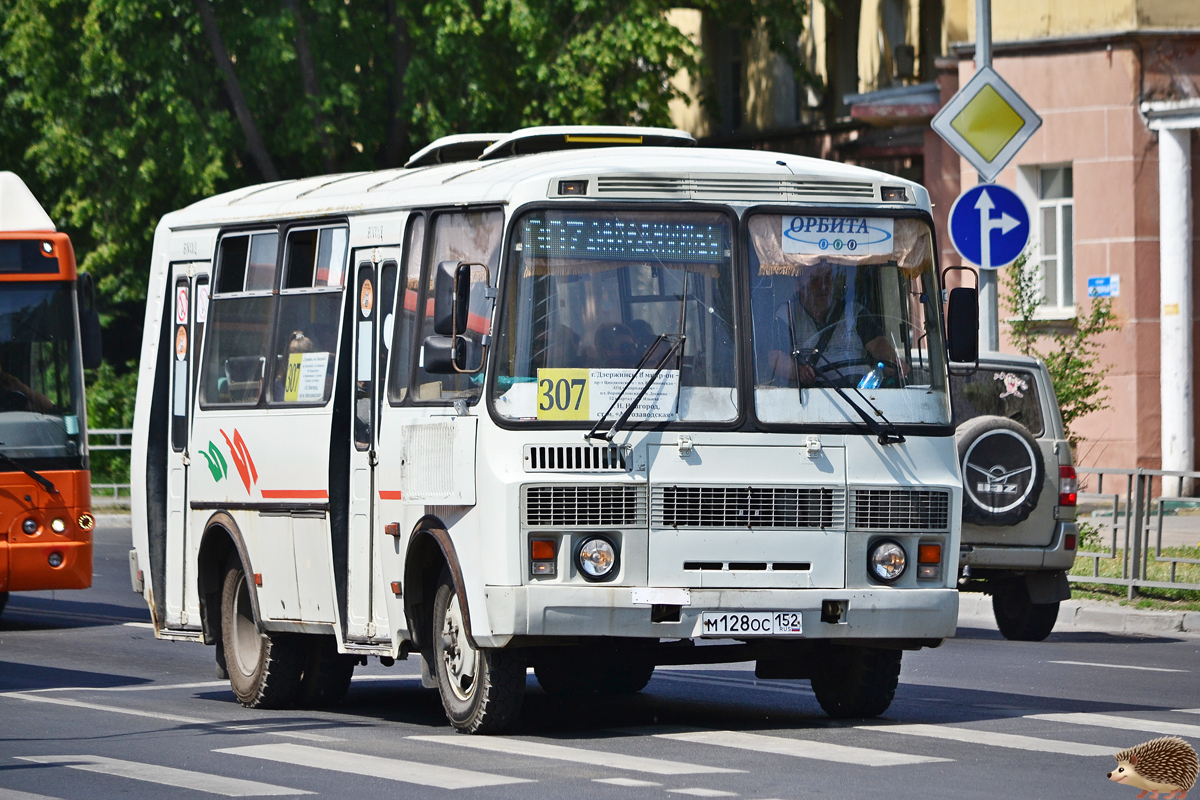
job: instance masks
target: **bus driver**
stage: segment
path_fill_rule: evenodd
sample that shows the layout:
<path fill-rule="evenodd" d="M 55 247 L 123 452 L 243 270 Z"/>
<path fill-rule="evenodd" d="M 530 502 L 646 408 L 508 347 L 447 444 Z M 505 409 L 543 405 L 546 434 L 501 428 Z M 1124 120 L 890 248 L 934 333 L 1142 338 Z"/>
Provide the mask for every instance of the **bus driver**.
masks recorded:
<path fill-rule="evenodd" d="M 848 270 L 822 262 L 805 269 L 797 279 L 796 290 L 791 299 L 779 307 L 774 316 L 772 330 L 775 347 L 768 352 L 772 383 L 809 387 L 828 382 L 841 386 L 856 386 L 865 374 L 881 362 L 885 365 L 885 376 L 891 378 L 899 371 L 902 376 L 908 375 L 908 365 L 898 359 L 893 345 L 887 338 L 880 318 L 847 293 Z"/>

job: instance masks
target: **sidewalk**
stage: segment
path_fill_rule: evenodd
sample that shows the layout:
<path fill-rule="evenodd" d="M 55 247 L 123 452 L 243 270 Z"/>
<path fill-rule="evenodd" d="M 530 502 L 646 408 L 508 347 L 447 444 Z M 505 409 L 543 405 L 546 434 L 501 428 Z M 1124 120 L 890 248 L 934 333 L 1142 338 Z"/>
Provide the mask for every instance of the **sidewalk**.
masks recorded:
<path fill-rule="evenodd" d="M 1142 610 L 1094 600 L 1068 600 L 1061 603 L 1054 632 L 1103 632 L 1117 634 L 1157 635 L 1175 633 L 1200 635 L 1200 611 L 1183 612 Z M 963 592 L 960 596 L 959 627 L 997 629 L 989 595 Z"/>

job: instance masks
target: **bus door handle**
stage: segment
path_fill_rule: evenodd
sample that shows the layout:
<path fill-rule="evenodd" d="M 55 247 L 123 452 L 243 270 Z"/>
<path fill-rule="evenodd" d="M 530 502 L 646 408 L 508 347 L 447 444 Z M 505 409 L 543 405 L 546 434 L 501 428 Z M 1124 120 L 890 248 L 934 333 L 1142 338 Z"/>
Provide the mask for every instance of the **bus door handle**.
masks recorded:
<path fill-rule="evenodd" d="M 189 452 L 185 449 L 181 455 L 181 463 L 185 466 L 190 466 L 190 456 Z"/>
<path fill-rule="evenodd" d="M 372 448 L 368 452 L 368 462 L 369 466 L 373 468 L 377 466 L 378 463 L 376 450 Z"/>

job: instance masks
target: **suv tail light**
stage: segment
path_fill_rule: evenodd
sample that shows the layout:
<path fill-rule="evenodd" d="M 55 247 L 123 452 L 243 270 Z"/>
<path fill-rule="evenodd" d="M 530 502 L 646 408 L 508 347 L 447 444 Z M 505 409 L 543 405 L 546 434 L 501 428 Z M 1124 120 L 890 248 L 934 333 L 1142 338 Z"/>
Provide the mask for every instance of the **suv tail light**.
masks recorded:
<path fill-rule="evenodd" d="M 1059 466 L 1059 505 L 1066 506 L 1077 506 L 1077 501 L 1078 484 L 1076 472 L 1073 466 Z"/>

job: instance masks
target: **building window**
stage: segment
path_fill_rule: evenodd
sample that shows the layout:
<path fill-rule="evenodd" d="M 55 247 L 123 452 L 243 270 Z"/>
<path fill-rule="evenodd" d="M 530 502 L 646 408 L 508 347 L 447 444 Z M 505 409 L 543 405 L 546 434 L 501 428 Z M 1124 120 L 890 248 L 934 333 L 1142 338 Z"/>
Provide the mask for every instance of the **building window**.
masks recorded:
<path fill-rule="evenodd" d="M 1040 267 L 1042 282 L 1042 305 L 1047 312 L 1062 311 L 1074 312 L 1073 271 L 1073 172 L 1071 166 L 1041 167 L 1037 172 L 1037 222 L 1040 253 L 1037 262 Z"/>

